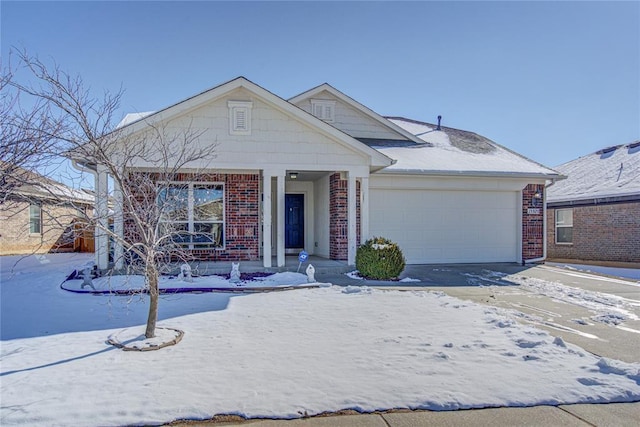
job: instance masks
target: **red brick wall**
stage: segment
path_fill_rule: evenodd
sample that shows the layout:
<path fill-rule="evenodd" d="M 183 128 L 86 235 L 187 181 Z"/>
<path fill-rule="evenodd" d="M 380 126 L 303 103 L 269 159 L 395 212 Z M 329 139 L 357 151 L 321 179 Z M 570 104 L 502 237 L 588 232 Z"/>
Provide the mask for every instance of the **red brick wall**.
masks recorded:
<path fill-rule="evenodd" d="M 336 260 L 347 260 L 348 250 L 348 200 L 347 196 L 348 188 L 348 184 L 346 180 L 340 180 L 340 173 L 335 173 L 330 176 L 329 196 L 330 224 L 330 240 L 329 244 L 330 248 L 329 254 L 331 259 Z"/>
<path fill-rule="evenodd" d="M 329 198 L 330 210 L 330 259 L 337 260 L 347 260 L 348 256 L 348 180 L 340 180 L 340 173 L 335 173 L 330 176 L 330 194 Z M 356 180 L 356 224 L 357 244 L 360 245 L 360 182 Z"/>
<path fill-rule="evenodd" d="M 259 188 L 260 180 L 259 174 L 210 174 L 199 179 L 203 181 L 223 182 L 225 194 L 225 249 L 192 250 L 192 254 L 198 259 L 216 261 L 232 261 L 259 260 L 259 235 L 260 219 L 259 212 L 260 192 Z"/>
<path fill-rule="evenodd" d="M 259 213 L 260 191 L 260 174 L 181 174 L 173 179 L 180 181 L 224 182 L 225 221 L 224 230 L 224 249 L 195 249 L 186 251 L 195 259 L 210 261 L 242 261 L 259 259 L 259 237 L 260 217 Z M 125 224 L 126 232 L 130 235 L 136 232 Z"/>
<path fill-rule="evenodd" d="M 548 225 L 547 230 L 547 258 L 621 262 L 640 262 L 640 202 L 621 203 L 581 206 L 573 207 L 573 244 L 556 244 L 555 237 L 555 208 L 549 208 L 547 214 Z"/>
<path fill-rule="evenodd" d="M 543 256 L 544 240 L 543 241 L 544 231 L 544 219 L 543 221 L 544 210 L 542 204 L 538 207 L 534 207 L 532 201 L 536 192 L 540 192 L 543 196 L 545 188 L 543 184 L 530 184 L 523 190 L 522 197 L 522 257 L 524 261 L 539 258 Z M 537 209 L 540 213 L 529 213 L 529 208 Z"/>

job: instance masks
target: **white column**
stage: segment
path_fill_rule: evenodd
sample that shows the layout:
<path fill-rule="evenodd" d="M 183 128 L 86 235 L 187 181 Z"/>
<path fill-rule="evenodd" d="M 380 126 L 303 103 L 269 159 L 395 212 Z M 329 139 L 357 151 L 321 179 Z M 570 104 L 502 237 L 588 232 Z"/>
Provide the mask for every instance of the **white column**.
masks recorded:
<path fill-rule="evenodd" d="M 104 269 L 108 268 L 108 236 L 106 232 L 108 225 L 108 176 L 106 167 L 97 164 L 96 183 L 96 192 L 95 217 L 97 221 L 95 231 L 95 259 L 98 269 Z"/>
<path fill-rule="evenodd" d="M 272 266 L 272 253 L 271 249 L 272 245 L 272 208 L 271 185 L 272 175 L 263 171 L 263 233 L 263 265 L 266 269 Z"/>
<path fill-rule="evenodd" d="M 114 240 L 114 261 L 116 269 L 122 269 L 124 265 L 123 254 L 123 246 L 120 240 L 124 238 L 124 208 L 123 203 L 124 203 L 122 190 L 116 180 L 114 180 L 114 197 L 115 201 L 114 210 L 114 233 L 116 237 Z"/>
<path fill-rule="evenodd" d="M 348 175 L 348 189 L 347 193 L 348 199 L 348 248 L 347 261 L 348 265 L 355 265 L 357 236 L 356 211 L 356 178 L 353 173 L 349 172 Z"/>
<path fill-rule="evenodd" d="M 360 180 L 360 191 L 361 195 L 360 206 L 360 223 L 361 227 L 360 234 L 360 241 L 362 245 L 369 237 L 369 177 L 361 177 Z"/>
<path fill-rule="evenodd" d="M 284 237 L 285 233 L 285 177 L 284 172 L 277 174 L 277 187 L 276 192 L 277 204 L 277 208 L 276 212 L 277 216 L 277 266 L 281 267 L 285 266 L 285 241 Z"/>

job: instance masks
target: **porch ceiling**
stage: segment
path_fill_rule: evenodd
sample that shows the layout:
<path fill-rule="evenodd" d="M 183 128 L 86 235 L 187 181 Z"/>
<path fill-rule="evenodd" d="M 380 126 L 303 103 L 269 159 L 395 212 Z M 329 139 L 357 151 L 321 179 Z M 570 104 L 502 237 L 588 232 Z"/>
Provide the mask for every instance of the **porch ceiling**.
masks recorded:
<path fill-rule="evenodd" d="M 315 181 L 329 174 L 334 173 L 334 171 L 315 171 L 293 170 L 288 170 L 285 177 L 286 181 L 296 182 L 297 181 Z M 292 180 L 291 176 L 292 171 L 293 172 L 297 173 L 297 178 L 293 179 Z"/>

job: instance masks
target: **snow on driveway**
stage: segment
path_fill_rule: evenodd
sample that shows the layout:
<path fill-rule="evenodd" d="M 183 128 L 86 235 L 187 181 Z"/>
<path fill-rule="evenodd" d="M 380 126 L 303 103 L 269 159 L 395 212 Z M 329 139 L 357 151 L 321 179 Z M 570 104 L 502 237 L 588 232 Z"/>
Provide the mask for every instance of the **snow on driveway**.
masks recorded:
<path fill-rule="evenodd" d="M 476 278 L 501 284 L 506 283 L 516 284 L 524 289 L 537 295 L 543 295 L 553 299 L 583 307 L 594 312 L 592 320 L 606 323 L 615 324 L 631 320 L 640 320 L 634 312 L 640 305 L 640 301 L 607 293 L 592 291 L 571 286 L 556 282 L 515 274 L 510 275 L 501 272 L 485 270 L 478 276 L 470 275 L 472 280 Z M 618 281 L 627 285 L 634 285 L 630 282 Z"/>
<path fill-rule="evenodd" d="M 255 417 L 289 418 L 348 408 L 364 411 L 394 408 L 419 408 L 439 410 L 480 407 L 640 400 L 640 365 L 598 358 L 539 329 L 518 324 L 512 312 L 463 301 L 438 292 L 373 290 L 365 287 L 304 289 L 247 295 L 210 293 L 165 296 L 160 303 L 160 324 L 185 330 L 184 339 L 176 346 L 149 352 L 124 352 L 104 343 L 124 329 L 141 328 L 146 316 L 146 298 L 68 293 L 58 287 L 70 270 L 87 259 L 72 255 L 58 255 L 39 260 L 29 260 L 11 272 L 2 256 L 1 295 L 1 403 L 0 424 L 49 426 L 151 424 L 186 418 L 200 419 L 223 413 Z"/>

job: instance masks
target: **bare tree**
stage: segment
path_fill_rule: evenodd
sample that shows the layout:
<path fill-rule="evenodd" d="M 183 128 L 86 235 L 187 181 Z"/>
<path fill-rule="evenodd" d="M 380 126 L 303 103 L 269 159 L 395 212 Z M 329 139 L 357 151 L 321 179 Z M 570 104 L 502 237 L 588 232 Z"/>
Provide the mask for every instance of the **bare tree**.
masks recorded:
<path fill-rule="evenodd" d="M 204 169 L 208 169 L 215 156 L 216 144 L 201 144 L 201 138 L 206 129 L 194 129 L 191 123 L 156 123 L 152 120 L 145 120 L 143 126 L 126 126 L 115 128 L 113 118 L 119 106 L 123 91 L 112 94 L 105 92 L 101 99 L 93 98 L 79 76 L 72 76 L 55 65 L 51 67 L 23 52 L 19 58 L 37 83 L 21 84 L 11 80 L 10 84 L 22 93 L 34 98 L 46 112 L 48 122 L 60 124 L 52 129 L 51 135 L 56 153 L 66 156 L 87 169 L 95 172 L 106 171 L 114 183 L 114 192 L 108 195 L 113 215 L 108 215 L 108 209 L 98 209 L 94 215 L 85 219 L 95 226 L 96 231 L 108 236 L 118 250 L 114 255 L 116 264 L 124 261 L 130 271 L 139 272 L 145 276 L 146 289 L 150 295 L 149 310 L 145 335 L 149 338 L 155 335 L 158 310 L 160 273 L 168 271 L 176 263 L 190 260 L 193 247 L 215 247 L 218 233 L 211 226 L 216 221 L 203 221 L 198 228 L 184 226 L 184 209 L 193 198 L 193 186 L 185 182 L 198 180 Z M 215 197 L 204 197 L 199 213 L 211 219 L 218 215 Z M 216 188 L 205 189 L 213 193 Z"/>
<path fill-rule="evenodd" d="M 9 64 L 5 67 L 0 66 L 2 68 L 0 76 L 0 205 L 14 194 L 15 189 L 26 183 L 33 185 L 29 172 L 47 159 L 53 140 L 52 135 L 59 133 L 62 123 L 54 119 L 49 110 L 47 103 L 37 99 L 31 99 L 31 104 L 25 107 L 21 102 L 21 93 L 18 86 L 14 84 L 14 71 Z"/>

